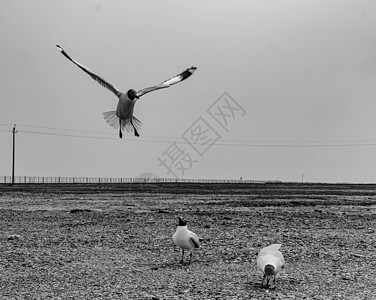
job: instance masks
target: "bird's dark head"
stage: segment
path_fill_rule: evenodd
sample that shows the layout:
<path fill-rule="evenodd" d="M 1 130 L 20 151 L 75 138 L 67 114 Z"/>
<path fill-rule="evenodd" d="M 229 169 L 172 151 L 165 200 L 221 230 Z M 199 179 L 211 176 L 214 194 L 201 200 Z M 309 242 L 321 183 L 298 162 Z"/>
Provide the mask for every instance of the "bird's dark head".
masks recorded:
<path fill-rule="evenodd" d="M 269 285 L 272 278 L 274 277 L 274 285 L 275 283 L 275 278 L 276 280 L 275 273 L 275 267 L 273 265 L 269 264 L 266 264 L 264 268 L 264 272 L 266 279 L 266 288 L 269 288 Z"/>
<path fill-rule="evenodd" d="M 135 98 L 139 99 L 138 95 L 137 97 L 137 92 L 135 90 L 131 89 L 129 91 L 128 89 L 127 95 L 130 100 L 134 100 Z"/>
<path fill-rule="evenodd" d="M 274 275 L 275 273 L 275 267 L 273 265 L 269 264 L 267 264 L 264 268 L 264 272 L 267 277 L 270 277 Z"/>
<path fill-rule="evenodd" d="M 179 226 L 186 226 L 187 224 L 187 222 L 180 217 L 178 217 L 179 221 L 178 227 Z"/>

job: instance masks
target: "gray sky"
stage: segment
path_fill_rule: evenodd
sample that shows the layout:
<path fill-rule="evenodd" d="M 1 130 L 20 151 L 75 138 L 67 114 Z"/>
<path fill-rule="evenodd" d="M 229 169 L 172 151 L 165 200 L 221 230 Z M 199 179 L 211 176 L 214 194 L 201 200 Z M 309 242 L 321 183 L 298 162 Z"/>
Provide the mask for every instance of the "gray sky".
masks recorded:
<path fill-rule="evenodd" d="M 335 182 L 376 182 L 376 121 L 374 114 L 376 107 L 376 2 L 372 0 L 340 0 L 168 1 L 62 1 L 50 0 L 22 1 L 4 0 L 0 12 L 0 34 L 2 38 L 0 50 L 0 175 L 10 175 L 12 152 L 12 124 L 17 124 L 16 175 L 133 177 L 145 172 L 153 172 L 162 177 L 247 179 L 300 181 L 302 173 L 306 181 Z M 105 123 L 101 112 L 115 110 L 118 99 L 62 56 L 56 47 L 59 43 L 72 57 L 123 90 L 140 89 L 157 84 L 191 66 L 198 66 L 197 72 L 186 81 L 170 88 L 151 93 L 138 100 L 133 114 L 143 122 L 140 139 L 127 132 L 120 141 L 116 131 Z M 215 115 L 221 107 L 226 116 Z M 228 122 L 221 127 L 220 120 Z M 235 109 L 232 114 L 228 107 Z"/>

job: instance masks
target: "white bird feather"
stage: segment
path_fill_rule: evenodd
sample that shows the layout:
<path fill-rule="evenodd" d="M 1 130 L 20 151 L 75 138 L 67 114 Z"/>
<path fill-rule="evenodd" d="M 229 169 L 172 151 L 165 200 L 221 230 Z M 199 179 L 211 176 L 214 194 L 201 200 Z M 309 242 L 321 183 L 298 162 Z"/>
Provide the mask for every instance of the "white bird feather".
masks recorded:
<path fill-rule="evenodd" d="M 270 279 L 274 278 L 274 284 L 279 277 L 281 272 L 285 267 L 285 261 L 282 253 L 280 252 L 281 244 L 272 244 L 272 245 L 262 248 L 259 253 L 256 259 L 257 267 L 262 271 L 264 275 L 262 283 L 263 287 L 265 278 L 266 280 L 266 287 L 268 287 Z"/>

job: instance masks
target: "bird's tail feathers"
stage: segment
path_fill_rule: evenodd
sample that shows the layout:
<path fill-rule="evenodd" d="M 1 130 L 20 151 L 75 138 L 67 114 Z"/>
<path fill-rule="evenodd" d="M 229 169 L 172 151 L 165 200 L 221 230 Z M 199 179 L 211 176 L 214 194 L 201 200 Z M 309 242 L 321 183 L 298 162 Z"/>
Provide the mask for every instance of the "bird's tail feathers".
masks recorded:
<path fill-rule="evenodd" d="M 279 250 L 281 248 L 282 244 L 273 244 L 267 247 L 270 249 L 275 250 Z"/>
<path fill-rule="evenodd" d="M 106 122 L 112 127 L 116 129 L 120 128 L 119 127 L 119 119 L 117 115 L 116 116 L 116 111 L 108 111 L 103 113 L 103 116 Z"/>
<path fill-rule="evenodd" d="M 106 122 L 115 129 L 119 129 L 119 118 L 116 114 L 116 111 L 109 111 L 103 113 L 103 116 Z M 127 120 L 122 120 L 121 124 L 121 128 L 122 130 L 126 130 L 127 132 L 131 132 L 133 131 L 133 127 L 129 119 L 125 119 Z M 132 122 L 135 127 L 137 131 L 140 130 L 142 126 L 142 122 L 136 118 L 137 117 L 132 116 Z"/>

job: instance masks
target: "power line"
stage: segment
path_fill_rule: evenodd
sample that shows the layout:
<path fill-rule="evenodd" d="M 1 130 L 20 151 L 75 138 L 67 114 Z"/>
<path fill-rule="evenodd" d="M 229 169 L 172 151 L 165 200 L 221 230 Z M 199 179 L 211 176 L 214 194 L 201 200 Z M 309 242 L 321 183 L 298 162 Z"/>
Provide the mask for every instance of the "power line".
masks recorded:
<path fill-rule="evenodd" d="M 376 144 L 376 139 L 369 139 L 359 140 L 361 139 L 355 140 L 311 140 L 307 141 L 297 140 L 284 140 L 286 141 L 280 140 L 245 140 L 221 139 L 221 141 L 232 142 L 237 142 L 242 143 L 246 142 L 255 143 L 273 143 L 298 144 L 304 144 L 325 143 L 360 143 L 375 142 Z"/>
<path fill-rule="evenodd" d="M 220 139 L 211 145 L 216 146 L 241 147 L 286 148 L 319 148 L 342 147 L 367 147 L 376 146 L 376 140 L 369 139 L 345 140 L 329 140 L 299 141 L 294 141 L 290 140 L 286 141 L 268 140 L 250 140 Z M 49 132 L 34 130 L 18 130 L 23 133 L 54 136 L 81 138 L 104 140 L 119 140 L 118 138 L 112 137 L 97 136 L 98 134 L 103 135 L 109 135 L 113 136 L 112 133 L 74 129 L 61 128 L 23 124 L 17 124 L 17 126 L 32 128 L 50 130 L 93 134 L 95 135 L 74 134 L 54 132 Z M 196 141 L 188 142 L 184 139 L 180 137 L 176 138 L 172 137 L 152 136 L 143 136 L 144 139 L 137 139 L 127 138 L 126 142 L 137 142 L 165 144 L 175 142 L 173 143 L 184 145 L 196 145 L 200 146 L 200 143 Z M 0 130 L 0 132 L 13 132 L 11 130 Z M 14 124 L 0 124 L 4 126 L 12 125 Z M 205 142 L 209 142 L 207 138 Z"/>
<path fill-rule="evenodd" d="M 213 143 L 213 146 L 219 146 L 242 147 L 251 147 L 290 148 L 319 148 L 342 147 L 363 147 L 376 146 L 376 142 L 374 143 L 338 143 L 338 141 L 336 145 L 334 141 L 332 141 L 328 144 L 322 143 L 318 144 L 310 143 L 300 143 L 292 144 L 288 143 L 286 144 L 282 143 L 268 144 L 237 143 L 227 143 L 223 141 L 225 140 L 220 140 L 220 142 Z M 19 132 L 30 134 L 46 135 L 53 136 L 71 137 L 80 138 L 96 139 L 105 140 L 114 140 L 119 141 L 119 138 L 114 138 L 95 136 L 82 135 L 72 134 L 56 133 L 36 131 L 23 130 L 19 130 Z M 136 139 L 126 139 L 127 142 L 140 142 L 165 144 L 172 143 L 169 141 L 156 140 Z M 190 143 L 187 142 L 175 141 L 178 144 L 194 145 L 194 142 Z"/>
<path fill-rule="evenodd" d="M 54 136 L 74 137 L 79 138 L 99 139 L 106 140 L 112 140 L 119 141 L 119 138 L 111 138 L 95 136 L 80 135 L 68 134 L 57 133 L 41 132 L 35 131 L 19 130 L 19 132 L 31 134 L 47 135 Z M 139 140 L 132 139 L 128 139 L 125 141 L 138 142 L 143 142 L 162 143 L 169 143 L 171 142 L 163 141 L 149 140 L 137 139 Z"/>
<path fill-rule="evenodd" d="M 57 133 L 43 132 L 33 131 L 23 130 L 19 130 L 19 132 L 30 134 L 48 135 L 53 136 L 73 137 L 80 138 L 98 139 L 105 140 L 110 140 L 119 141 L 119 138 L 114 138 L 116 137 L 111 138 L 95 136 L 80 135 L 70 134 Z M 172 143 L 169 141 L 151 140 L 139 139 L 126 139 L 123 141 L 128 142 L 140 142 L 155 143 L 159 143 L 163 144 Z M 188 144 L 190 143 L 184 142 L 178 142 L 176 143 L 183 144 Z"/>
<path fill-rule="evenodd" d="M 59 128 L 53 127 L 37 126 L 33 125 L 17 124 L 19 126 L 33 128 L 45 129 L 52 130 L 66 131 L 75 132 L 91 133 L 100 134 L 110 134 L 112 133 L 104 132 L 93 131 L 81 130 L 75 129 Z"/>
<path fill-rule="evenodd" d="M 248 144 L 250 143 L 267 144 L 271 143 L 276 145 L 270 145 L 273 146 L 279 146 L 282 144 L 296 144 L 301 145 L 310 144 L 307 146 L 311 146 L 311 144 L 323 144 L 347 144 L 343 146 L 345 146 L 350 143 L 351 145 L 357 143 L 363 145 L 375 145 L 372 143 L 376 143 L 376 139 L 366 139 L 344 140 L 311 140 L 307 141 L 291 140 L 287 140 L 283 141 L 279 140 L 248 140 L 226 139 L 220 139 L 221 142 L 226 142 L 226 145 L 237 145 L 232 143 Z M 87 133 L 93 134 L 114 135 L 108 132 L 93 131 L 74 129 L 61 128 L 53 127 L 30 125 L 22 124 L 17 124 L 17 126 L 53 130 Z M 181 140 L 186 141 L 180 137 L 152 136 L 145 136 L 144 134 L 143 138 L 163 139 L 176 140 L 174 141 Z M 71 135 L 57 134 L 55 135 L 68 136 L 77 136 L 75 135 Z M 86 136 L 76 135 L 79 137 L 88 137 Z M 31 131 L 35 133 L 43 133 L 41 132 Z M 29 131 L 23 131 L 25 132 L 32 133 Z M 52 136 L 55 133 L 51 133 Z M 158 142 L 157 140 L 152 142 Z M 268 146 L 266 145 L 260 145 L 263 146 Z M 7 131 L 6 129 L 2 131 Z M 8 124 L 13 125 L 14 124 Z"/>
<path fill-rule="evenodd" d="M 110 138 L 94 136 L 81 135 L 67 134 L 59 133 L 43 132 L 33 131 L 23 130 L 19 130 L 19 132 L 31 134 L 47 135 L 54 136 L 61 136 L 70 137 L 85 138 L 98 139 L 113 140 L 117 140 L 114 138 Z"/>
<path fill-rule="evenodd" d="M 19 126 L 33 128 L 46 129 L 51 130 L 55 130 L 72 132 L 76 132 L 87 133 L 98 134 L 109 135 L 113 136 L 113 133 L 105 132 L 94 131 L 80 130 L 75 129 L 59 128 L 53 127 L 37 126 L 33 125 L 17 124 Z M 143 136 L 145 137 L 167 139 L 175 139 L 176 141 L 176 138 L 172 137 L 152 136 Z"/>

